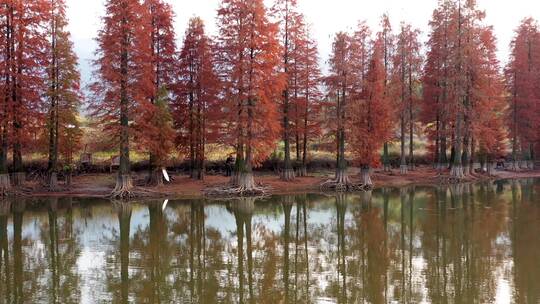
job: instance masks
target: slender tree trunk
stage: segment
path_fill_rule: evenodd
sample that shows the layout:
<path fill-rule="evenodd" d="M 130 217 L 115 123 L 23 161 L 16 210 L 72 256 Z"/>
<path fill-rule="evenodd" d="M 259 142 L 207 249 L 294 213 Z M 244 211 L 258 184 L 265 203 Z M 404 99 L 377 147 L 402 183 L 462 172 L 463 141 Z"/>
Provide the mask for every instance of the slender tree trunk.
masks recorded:
<path fill-rule="evenodd" d="M 288 80 L 286 86 L 283 92 L 283 129 L 284 151 L 284 166 L 282 174 L 281 179 L 286 181 L 290 181 L 295 179 L 295 173 L 291 162 L 290 151 L 290 120 L 289 113 L 289 85 Z M 284 71 L 288 78 L 289 52 L 289 4 L 287 0 L 285 4 L 286 5 L 285 10 L 286 10 L 285 17 L 284 58 Z"/>
<path fill-rule="evenodd" d="M 453 155 L 451 172 L 451 176 L 460 179 L 464 177 L 462 163 L 462 152 L 461 154 L 462 146 L 462 141 L 461 136 L 462 130 L 462 115 L 458 109 L 456 121 L 456 133 L 454 137 L 453 148 Z"/>
<path fill-rule="evenodd" d="M 338 132 L 337 136 L 338 146 L 337 156 L 336 173 L 336 183 L 345 186 L 349 184 L 349 180 L 347 172 L 347 162 L 345 158 L 345 125 L 344 127 L 345 121 L 346 93 L 346 86 L 347 85 L 343 84 L 341 100 L 338 97 L 338 105 L 337 109 L 338 117 Z"/>
<path fill-rule="evenodd" d="M 439 113 L 437 113 L 436 118 L 436 137 L 435 141 L 434 162 L 435 162 L 434 166 L 437 171 L 441 170 L 440 148 L 441 142 L 441 132 L 440 127 L 441 123 L 440 122 Z"/>
<path fill-rule="evenodd" d="M 401 116 L 400 122 L 401 126 L 400 131 L 400 142 L 401 148 L 400 155 L 401 153 L 400 160 L 400 173 L 403 174 L 407 174 L 408 170 L 406 157 L 405 154 L 405 140 L 406 142 L 405 135 L 405 124 L 404 111 L 402 111 Z"/>
<path fill-rule="evenodd" d="M 408 170 L 406 157 L 405 154 L 405 135 L 406 131 L 405 108 L 405 102 L 406 96 L 405 89 L 404 85 L 406 80 L 405 71 L 405 51 L 402 46 L 401 55 L 401 102 L 400 125 L 401 123 L 400 130 L 400 142 L 401 146 L 400 155 L 400 170 L 401 174 L 407 174 Z M 387 147 L 385 142 L 385 157 L 387 157 Z"/>
<path fill-rule="evenodd" d="M 442 133 L 440 145 L 440 150 L 439 154 L 440 160 L 439 162 L 442 168 L 447 168 L 449 164 L 447 152 L 447 138 L 445 134 L 446 130 L 445 126 L 447 125 L 443 123 L 441 123 L 441 131 Z"/>
<path fill-rule="evenodd" d="M 373 185 L 373 183 L 371 179 L 371 170 L 370 166 L 366 165 L 363 165 L 361 168 L 361 177 L 362 185 L 372 187 Z"/>
<path fill-rule="evenodd" d="M 54 190 L 58 187 L 57 171 L 58 169 L 58 150 L 59 104 L 59 83 L 58 74 L 59 70 L 57 54 L 57 27 L 54 15 L 51 26 L 52 30 L 51 44 L 52 58 L 50 80 L 50 93 L 49 100 L 50 98 L 49 121 L 49 152 L 47 182 L 49 189 Z"/>
<path fill-rule="evenodd" d="M 513 98 L 513 103 L 512 108 L 513 106 L 512 117 L 512 162 L 511 169 L 516 172 L 519 168 L 518 161 L 519 163 L 518 154 L 518 143 L 517 134 L 518 130 L 517 123 L 518 118 L 517 115 L 517 91 L 514 87 Z M 516 81 L 517 76 L 514 72 L 514 84 Z"/>
<path fill-rule="evenodd" d="M 386 172 L 390 172 L 391 170 L 391 168 L 389 156 L 389 143 L 387 142 L 384 143 L 383 152 L 383 159 L 384 171 Z"/>
<path fill-rule="evenodd" d="M 535 155 L 534 144 L 531 143 L 529 148 L 530 150 L 530 159 L 528 169 L 533 170 L 535 169 Z"/>
<path fill-rule="evenodd" d="M 194 138 L 195 134 L 194 117 L 194 107 L 195 99 L 193 90 L 194 84 L 193 76 L 191 74 L 190 79 L 191 87 L 190 91 L 189 100 L 189 142 L 190 156 L 189 173 L 191 178 L 194 178 L 195 160 L 195 142 Z"/>
<path fill-rule="evenodd" d="M 409 124 L 409 167 L 410 171 L 415 169 L 414 150 L 414 125 L 413 102 L 413 92 L 412 77 L 410 69 L 409 70 Z"/>
<path fill-rule="evenodd" d="M 133 187 L 131 177 L 129 138 L 129 110 L 128 87 L 128 73 L 129 55 L 128 50 L 129 42 L 128 33 L 123 33 L 121 54 L 120 73 L 121 78 L 120 91 L 120 165 L 115 189 L 114 189 L 111 196 L 122 198 L 127 198 L 131 196 L 131 192 Z M 127 21 L 124 17 L 122 20 L 122 24 L 126 25 Z"/>
<path fill-rule="evenodd" d="M 12 155 L 13 159 L 13 183 L 16 187 L 22 185 L 25 181 L 25 173 L 23 167 L 21 138 L 23 130 L 23 126 L 21 114 L 19 110 L 22 109 L 22 102 L 20 94 L 21 90 L 20 84 L 18 80 L 22 77 L 22 71 L 20 54 L 19 53 L 17 72 L 17 77 L 15 77 L 13 95 L 13 99 L 15 107 L 13 115 L 13 151 Z"/>
<path fill-rule="evenodd" d="M 463 169 L 463 174 L 468 176 L 469 172 L 469 159 L 470 143 L 470 139 L 469 134 L 468 136 L 469 131 L 464 131 L 468 134 L 464 136 L 463 140 L 463 144 L 461 157 L 461 161 Z M 464 125 L 468 125 L 467 123 Z"/>
<path fill-rule="evenodd" d="M 469 162 L 469 174 L 473 174 L 475 171 L 474 167 L 475 161 L 475 154 L 476 146 L 474 137 L 471 137 L 470 149 Z"/>
<path fill-rule="evenodd" d="M 5 48 L 5 63 L 6 61 L 5 71 L 2 71 L 4 75 L 5 79 L 4 96 L 2 107 L 1 124 L 0 137 L 1 135 L 0 144 L 0 194 L 4 195 L 11 190 L 11 184 L 7 161 L 9 145 L 8 146 L 9 110 L 12 95 L 11 94 L 12 86 L 11 77 L 9 72 L 13 69 L 12 45 L 13 41 L 12 28 L 11 21 L 12 23 L 12 10 L 10 10 L 6 16 L 5 31 L 6 33 L 4 38 L 6 43 Z"/>
<path fill-rule="evenodd" d="M 304 122 L 303 137 L 302 144 L 303 142 L 302 153 L 302 163 L 300 171 L 301 171 L 300 175 L 305 177 L 306 175 L 307 177 L 307 151 L 308 139 L 307 135 L 308 131 L 308 111 L 309 101 L 308 103 L 309 98 L 310 97 L 306 96 L 306 101 L 304 117 Z"/>

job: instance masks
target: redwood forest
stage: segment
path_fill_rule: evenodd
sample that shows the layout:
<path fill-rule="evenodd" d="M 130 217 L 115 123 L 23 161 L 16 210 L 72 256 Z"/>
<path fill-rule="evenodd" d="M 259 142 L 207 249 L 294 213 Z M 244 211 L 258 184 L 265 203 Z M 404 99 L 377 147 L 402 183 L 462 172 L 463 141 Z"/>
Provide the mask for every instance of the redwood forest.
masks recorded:
<path fill-rule="evenodd" d="M 296 0 L 221 0 L 213 21 L 194 16 L 181 28 L 176 27 L 173 6 L 165 0 L 105 0 L 102 19 L 96 30 L 91 82 L 82 83 L 76 47 L 70 35 L 66 0 L 1 0 L 0 9 L 0 188 L 3 195 L 41 193 L 99 193 L 115 198 L 177 194 L 240 196 L 294 190 L 368 191 L 375 186 L 413 183 L 450 184 L 491 178 L 532 176 L 540 149 L 540 24 L 528 16 L 514 29 L 508 58 L 498 58 L 497 36 L 484 11 L 474 0 L 433 0 L 434 11 L 423 29 L 416 28 L 405 20 L 394 21 L 388 12 L 378 16 L 377 27 L 370 26 L 359 11 L 357 25 L 334 34 L 329 58 L 321 58 L 318 41 Z"/>

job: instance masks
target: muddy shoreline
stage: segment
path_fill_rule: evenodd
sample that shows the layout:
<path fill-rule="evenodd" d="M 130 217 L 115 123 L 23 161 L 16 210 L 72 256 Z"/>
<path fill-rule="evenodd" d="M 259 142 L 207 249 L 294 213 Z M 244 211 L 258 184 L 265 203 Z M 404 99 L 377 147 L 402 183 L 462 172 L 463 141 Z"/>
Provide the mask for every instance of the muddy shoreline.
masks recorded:
<path fill-rule="evenodd" d="M 62 189 L 56 192 L 50 192 L 43 189 L 37 181 L 26 183 L 24 195 L 34 197 L 69 197 L 102 198 L 107 197 L 115 185 L 115 174 L 87 174 L 73 177 L 72 186 L 68 188 L 61 185 Z M 200 199 L 205 197 L 203 190 L 228 183 L 228 178 L 224 176 L 210 175 L 206 177 L 205 181 L 195 181 L 184 175 L 172 175 L 173 181 L 160 187 L 150 188 L 142 186 L 143 175 L 134 174 L 134 178 L 140 185 L 140 189 L 145 192 L 144 199 L 160 198 L 177 199 Z M 310 176 L 297 178 L 292 182 L 285 182 L 280 180 L 278 176 L 271 173 L 260 173 L 255 176 L 256 183 L 263 185 L 269 189 L 268 194 L 273 195 L 295 194 L 304 193 L 330 193 L 321 190 L 320 184 L 334 176 L 332 171 L 313 172 Z M 420 167 L 404 175 L 400 175 L 398 170 L 387 173 L 377 170 L 373 172 L 372 177 L 375 188 L 413 186 L 428 186 L 439 185 L 447 172 L 443 173 L 442 179 L 438 172 L 430 167 Z M 476 174 L 463 180 L 463 184 L 488 180 L 534 178 L 540 178 L 540 170 L 516 171 L 495 171 L 491 176 L 480 174 Z M 354 178 L 358 173 L 352 168 L 349 174 Z"/>

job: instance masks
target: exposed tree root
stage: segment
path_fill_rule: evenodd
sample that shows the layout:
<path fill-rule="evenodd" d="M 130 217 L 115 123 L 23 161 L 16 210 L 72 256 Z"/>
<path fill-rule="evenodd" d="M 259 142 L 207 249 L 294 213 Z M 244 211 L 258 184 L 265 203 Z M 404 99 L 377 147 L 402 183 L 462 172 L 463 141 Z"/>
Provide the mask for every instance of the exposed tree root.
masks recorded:
<path fill-rule="evenodd" d="M 510 170 L 513 171 L 519 171 L 519 162 L 517 161 L 513 161 L 510 167 Z"/>
<path fill-rule="evenodd" d="M 162 170 L 156 169 L 157 170 L 152 170 L 152 171 L 149 175 L 146 181 L 146 185 L 149 186 L 158 187 L 163 185 L 164 183 L 164 179 L 163 175 Z"/>
<path fill-rule="evenodd" d="M 17 186 L 21 186 L 25 184 L 26 180 L 26 173 L 24 172 L 16 172 L 11 175 L 13 175 L 12 178 L 13 185 L 17 187 Z"/>
<path fill-rule="evenodd" d="M 295 178 L 295 174 L 294 169 L 290 168 L 286 169 L 284 169 L 281 174 L 280 178 L 284 181 L 293 181 Z"/>
<path fill-rule="evenodd" d="M 454 179 L 459 181 L 465 177 L 463 170 L 463 167 L 460 165 L 453 165 L 450 172 L 450 177 Z"/>
<path fill-rule="evenodd" d="M 60 188 L 58 182 L 58 176 L 56 172 L 51 172 L 51 173 L 47 175 L 45 179 L 43 184 L 43 188 L 47 191 L 52 192 L 56 192 L 64 190 Z"/>
<path fill-rule="evenodd" d="M 307 167 L 302 165 L 297 171 L 297 176 L 300 177 L 307 177 Z"/>
<path fill-rule="evenodd" d="M 268 195 L 269 189 L 261 185 L 256 185 L 254 179 L 253 172 L 244 172 L 236 175 L 234 179 L 237 183 L 232 183 L 207 189 L 203 192 L 207 196 L 215 196 L 242 197 L 263 196 Z"/>
<path fill-rule="evenodd" d="M 227 184 L 228 185 L 223 185 L 210 188 L 204 190 L 204 195 L 212 197 L 220 196 L 229 197 L 261 197 L 265 196 L 269 194 L 270 188 L 261 186 L 261 185 L 252 187 L 238 186 Z"/>
<path fill-rule="evenodd" d="M 361 183 L 352 182 L 344 170 L 338 170 L 336 173 L 336 179 L 331 179 L 326 181 L 321 184 L 321 190 L 330 191 L 344 192 L 367 191 L 371 190 L 372 186 L 371 179 L 365 180 Z"/>
<path fill-rule="evenodd" d="M 464 177 L 469 175 L 471 174 L 470 167 L 469 165 L 464 165 L 462 171 L 463 169 L 463 173 Z"/>
<path fill-rule="evenodd" d="M 7 196 L 12 190 L 10 179 L 10 175 L 8 174 L 0 174 L 0 196 Z"/>
<path fill-rule="evenodd" d="M 128 199 L 136 197 L 136 193 L 133 190 L 133 186 L 131 176 L 127 175 L 119 175 L 117 178 L 116 185 L 112 192 L 110 193 L 109 197 L 116 199 Z"/>
<path fill-rule="evenodd" d="M 400 174 L 404 175 L 408 173 L 408 169 L 409 169 L 407 165 L 400 165 Z"/>

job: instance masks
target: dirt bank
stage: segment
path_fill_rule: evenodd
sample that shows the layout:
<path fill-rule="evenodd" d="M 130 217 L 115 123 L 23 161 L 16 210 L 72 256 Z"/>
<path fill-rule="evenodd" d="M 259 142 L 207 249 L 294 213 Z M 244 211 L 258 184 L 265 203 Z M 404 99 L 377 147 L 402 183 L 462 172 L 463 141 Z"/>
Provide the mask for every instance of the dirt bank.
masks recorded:
<path fill-rule="evenodd" d="M 85 197 L 105 197 L 113 188 L 115 183 L 114 174 L 88 174 L 74 177 L 72 186 L 57 192 L 45 192 L 38 182 L 28 182 L 26 194 L 34 196 L 62 196 Z M 183 198 L 201 198 L 205 189 L 228 183 L 228 178 L 224 176 L 210 175 L 206 177 L 205 181 L 195 181 L 184 175 L 172 175 L 173 181 L 169 184 L 154 188 L 142 187 L 144 175 L 133 174 L 135 181 L 140 184 L 141 189 L 145 190 L 148 196 L 154 197 Z M 278 176 L 270 173 L 260 173 L 256 175 L 256 183 L 263 185 L 269 189 L 270 194 L 288 194 L 320 191 L 320 184 L 333 177 L 333 171 L 315 172 L 311 176 L 299 178 L 292 182 L 281 181 Z M 375 187 L 398 187 L 412 185 L 435 185 L 441 183 L 441 178 L 437 171 L 429 167 L 420 167 L 402 176 L 397 169 L 388 174 L 378 170 L 373 171 L 372 177 Z M 488 179 L 506 179 L 540 177 L 540 170 L 515 172 L 507 171 L 495 171 L 492 176 L 482 175 L 475 175 L 463 181 L 470 182 Z M 355 178 L 358 170 L 350 169 L 350 177 Z"/>

